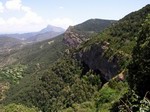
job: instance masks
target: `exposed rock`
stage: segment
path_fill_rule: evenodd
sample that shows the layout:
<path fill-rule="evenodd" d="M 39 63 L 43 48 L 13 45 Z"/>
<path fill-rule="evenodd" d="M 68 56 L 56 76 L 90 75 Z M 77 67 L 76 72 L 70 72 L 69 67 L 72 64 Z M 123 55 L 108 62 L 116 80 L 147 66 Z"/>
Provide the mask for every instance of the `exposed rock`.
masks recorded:
<path fill-rule="evenodd" d="M 113 20 L 109 20 L 95 19 L 91 19 L 89 20 L 88 20 L 80 24 L 73 26 L 69 26 L 69 27 L 66 31 L 64 35 L 65 36 L 64 39 L 65 44 L 66 44 L 70 47 L 74 47 L 72 48 L 76 47 L 83 42 L 89 40 L 89 37 L 90 39 L 91 35 L 96 34 L 104 30 L 105 28 L 109 27 L 112 23 L 117 22 Z"/>
<path fill-rule="evenodd" d="M 90 46 L 92 47 L 88 46 L 87 47 L 82 49 L 82 51 L 81 51 L 76 54 L 75 55 L 78 60 L 80 60 L 85 68 L 83 70 L 82 74 L 84 75 L 90 69 L 91 69 L 97 73 L 102 75 L 100 76 L 102 77 L 104 82 L 109 80 L 117 74 L 120 69 L 118 64 L 118 60 L 117 57 L 114 57 L 110 60 L 106 57 L 103 55 L 105 50 L 109 49 L 110 42 L 105 41 L 100 44 L 101 45 L 97 44 Z M 89 32 L 83 33 L 83 30 L 82 33 L 78 31 L 72 26 L 70 26 L 65 33 L 64 42 L 70 47 L 76 47 L 82 43 L 82 42 L 87 40 L 88 38 L 86 37 Z"/>
<path fill-rule="evenodd" d="M 104 55 L 104 49 L 105 51 L 104 47 L 106 47 L 108 48 L 109 43 L 108 45 L 108 42 L 106 46 L 106 42 L 105 42 L 100 45 L 96 45 L 96 44 L 92 46 L 86 51 L 80 51 L 80 52 L 76 54 L 76 58 L 82 62 L 84 67 L 94 70 L 97 74 L 98 72 L 101 76 L 103 78 L 107 81 L 109 80 L 117 74 L 120 69 L 118 63 L 118 59 L 117 57 L 113 57 L 112 60 L 110 60 L 106 57 Z"/>
<path fill-rule="evenodd" d="M 64 35 L 65 35 L 63 41 L 64 39 L 64 43 L 71 47 L 76 47 L 80 44 L 85 40 L 84 38 L 85 34 L 84 36 L 81 32 L 79 32 L 76 30 L 75 30 L 73 26 L 70 26 L 66 31 Z"/>

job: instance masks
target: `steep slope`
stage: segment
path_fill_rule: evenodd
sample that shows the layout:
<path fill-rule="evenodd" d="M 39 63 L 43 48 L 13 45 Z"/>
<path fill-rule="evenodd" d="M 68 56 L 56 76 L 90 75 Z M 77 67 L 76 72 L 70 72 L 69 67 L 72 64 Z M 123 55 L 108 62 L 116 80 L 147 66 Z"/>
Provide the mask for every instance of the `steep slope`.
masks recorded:
<path fill-rule="evenodd" d="M 150 70 L 149 72 L 150 65 L 149 58 L 150 60 L 149 54 L 150 56 L 150 47 L 149 49 L 150 43 L 150 13 L 142 25 L 139 32 L 137 36 L 137 41 L 136 45 L 133 50 L 132 55 L 132 59 L 128 67 L 127 81 L 129 86 L 129 90 L 126 94 L 122 96 L 119 101 L 118 101 L 112 106 L 111 110 L 119 112 L 124 111 L 139 112 L 143 111 L 144 112 L 149 112 L 150 110 L 150 92 L 149 94 L 150 89 L 149 85 L 150 77 Z"/>
<path fill-rule="evenodd" d="M 64 112 L 73 111 L 84 111 L 89 112 L 93 111 L 100 112 L 134 112 L 141 111 L 150 112 L 150 104 L 149 100 L 150 96 L 149 91 L 150 91 L 149 84 L 149 34 L 150 31 L 149 26 L 149 20 L 150 21 L 147 17 L 150 12 L 150 4 L 140 10 L 132 13 L 128 15 L 124 18 L 119 21 L 110 28 L 105 30 L 104 32 L 82 44 L 76 52 L 75 57 L 82 63 L 83 71 L 80 75 L 83 77 L 85 77 L 89 71 L 93 70 L 96 74 L 103 78 L 101 79 L 102 83 L 106 83 L 103 81 L 109 81 L 108 83 L 104 84 L 104 86 L 100 89 L 98 94 L 95 98 L 90 101 L 85 102 L 80 104 L 75 104 L 68 108 L 64 110 Z M 127 73 L 129 67 L 129 72 L 128 81 L 130 89 L 125 79 Z M 146 20 L 148 23 L 145 23 Z M 117 76 L 115 75 L 120 74 Z M 135 92 L 134 94 L 133 89 Z"/>
<path fill-rule="evenodd" d="M 97 72 L 102 74 L 102 75 L 107 81 L 113 77 L 121 70 L 127 67 L 128 64 L 131 58 L 132 51 L 134 47 L 136 44 L 137 36 L 140 30 L 142 25 L 150 11 L 150 5 L 148 5 L 146 6 L 140 10 L 135 12 L 128 15 L 127 16 L 111 26 L 110 28 L 105 30 L 105 31 L 91 39 L 87 41 L 83 44 L 80 47 L 77 51 L 76 55 L 77 59 L 78 59 L 82 62 L 85 67 L 86 71 L 88 71 L 88 69 L 91 69 L 97 71 Z"/>
<path fill-rule="evenodd" d="M 129 69 L 128 81 L 131 88 L 134 89 L 137 94 L 143 97 L 145 96 L 148 91 L 150 91 L 150 85 L 149 87 L 150 77 L 150 46 L 149 48 L 150 44 L 150 13 L 148 17 L 143 24 L 140 32 L 139 33 L 137 42 L 136 46 L 133 51 L 132 57 L 133 57 L 132 61 L 130 62 Z M 148 95 L 147 93 L 147 98 L 149 98 L 150 100 L 150 94 Z"/>
<path fill-rule="evenodd" d="M 109 20 L 95 19 L 92 19 L 88 20 L 82 23 L 75 26 L 71 26 L 66 30 L 65 34 L 64 41 L 68 46 L 72 47 L 76 47 L 82 43 L 82 42 L 86 41 L 91 37 L 97 34 L 98 33 L 103 31 L 103 30 L 111 25 L 117 21 L 113 20 Z"/>
<path fill-rule="evenodd" d="M 30 106 L 34 105 L 38 107 L 42 110 L 58 110 L 58 109 L 68 107 L 74 103 L 80 103 L 86 101 L 86 99 L 89 99 L 93 96 L 91 95 L 92 91 L 96 91 L 98 87 L 94 81 L 95 80 L 99 80 L 99 79 L 95 74 L 91 79 L 88 77 L 84 79 L 87 80 L 93 80 L 93 83 L 87 82 L 88 81 L 81 80 L 79 75 L 82 71 L 78 65 L 79 63 L 67 56 L 73 50 L 66 49 L 67 47 L 64 43 L 64 38 L 65 34 L 60 36 L 59 36 L 49 40 L 44 41 L 28 46 L 25 47 L 20 51 L 12 55 L 12 57 L 17 59 L 18 60 L 14 63 L 17 68 L 18 64 L 20 64 L 24 66 L 25 64 L 25 70 L 24 68 L 22 73 L 21 71 L 21 76 L 23 76 L 23 78 L 19 79 L 19 83 L 14 85 L 15 86 L 12 85 L 7 98 L 6 103 L 13 102 L 18 102 Z M 49 99 L 49 103 L 48 104 L 46 99 L 45 101 L 45 96 L 41 95 L 43 94 L 42 90 L 46 92 L 46 96 L 48 91 L 49 95 L 48 96 Z M 62 53 L 64 58 L 62 58 L 51 68 L 53 62 L 55 62 L 58 58 L 62 56 Z M 83 91 L 75 94 L 76 89 L 77 90 L 81 88 L 86 88 Z M 61 98 L 65 96 L 65 94 L 71 96 L 66 99 L 66 100 Z M 62 68 L 62 72 L 66 69 L 64 73 L 60 74 L 61 73 L 59 69 L 60 68 Z M 70 77 L 71 73 L 75 75 L 75 77 Z M 56 104 L 58 100 L 58 105 L 60 105 L 62 105 L 58 108 Z M 67 102 L 64 106 L 63 101 Z M 67 90 L 66 86 L 68 86 L 68 89 L 71 88 L 69 89 L 71 90 Z M 94 34 L 94 30 L 93 29 L 92 34 Z M 51 86 L 47 88 L 48 85 L 52 85 Z M 59 92 L 60 90 L 60 94 L 55 94 Z M 77 96 L 81 96 L 80 97 L 76 99 Z M 49 88 L 51 92 L 49 94 Z M 69 74 L 67 75 L 65 77 L 65 74 Z M 41 100 L 38 100 L 38 96 L 39 98 Z M 84 29 L 81 31 L 84 32 Z M 59 103 L 59 98 L 60 100 L 60 104 Z M 65 54 L 63 53 L 61 52 L 65 52 Z M 72 67 L 77 66 L 74 68 Z M 56 98 L 54 97 L 59 96 Z M 44 85 L 42 84 L 45 83 Z M 81 86 L 84 85 L 83 87 Z"/>

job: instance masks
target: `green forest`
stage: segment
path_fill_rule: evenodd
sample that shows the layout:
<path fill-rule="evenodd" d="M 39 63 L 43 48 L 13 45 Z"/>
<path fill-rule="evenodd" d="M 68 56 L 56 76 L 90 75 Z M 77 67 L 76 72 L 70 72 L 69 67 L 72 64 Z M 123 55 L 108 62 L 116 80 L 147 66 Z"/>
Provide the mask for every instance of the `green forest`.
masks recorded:
<path fill-rule="evenodd" d="M 147 5 L 140 10 L 130 13 L 123 18 L 117 21 L 111 20 L 92 19 L 80 24 L 74 26 L 69 29 L 63 34 L 54 38 L 40 42 L 30 44 L 19 49 L 15 45 L 14 49 L 8 53 L 0 54 L 0 60 L 2 60 L 0 66 L 3 65 L 0 69 L 0 112 L 150 112 L 150 5 Z M 19 47 L 22 44 L 18 42 Z M 5 61 L 10 60 L 12 61 Z"/>

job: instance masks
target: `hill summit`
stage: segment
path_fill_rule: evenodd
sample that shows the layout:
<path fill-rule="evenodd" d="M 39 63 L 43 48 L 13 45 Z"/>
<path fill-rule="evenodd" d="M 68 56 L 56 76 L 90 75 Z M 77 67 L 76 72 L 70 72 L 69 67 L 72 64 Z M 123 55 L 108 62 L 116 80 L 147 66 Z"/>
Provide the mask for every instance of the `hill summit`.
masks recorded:
<path fill-rule="evenodd" d="M 50 25 L 47 25 L 47 27 L 41 30 L 40 33 L 53 32 L 64 32 L 66 30 L 64 29 L 63 28 Z"/>

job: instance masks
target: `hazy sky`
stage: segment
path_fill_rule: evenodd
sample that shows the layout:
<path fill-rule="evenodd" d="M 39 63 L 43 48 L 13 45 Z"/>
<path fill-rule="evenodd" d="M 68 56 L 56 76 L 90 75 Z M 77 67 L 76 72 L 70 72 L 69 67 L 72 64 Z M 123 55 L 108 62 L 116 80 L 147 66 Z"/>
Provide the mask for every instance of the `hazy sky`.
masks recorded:
<path fill-rule="evenodd" d="M 84 21 L 92 18 L 109 19 L 113 19 L 118 20 L 122 18 L 129 13 L 138 10 L 148 4 L 150 4 L 150 0 L 0 0 L 0 33 L 8 33 L 27 32 L 38 31 L 45 27 L 49 24 L 66 28 L 70 25 L 74 25 L 80 23 Z"/>

